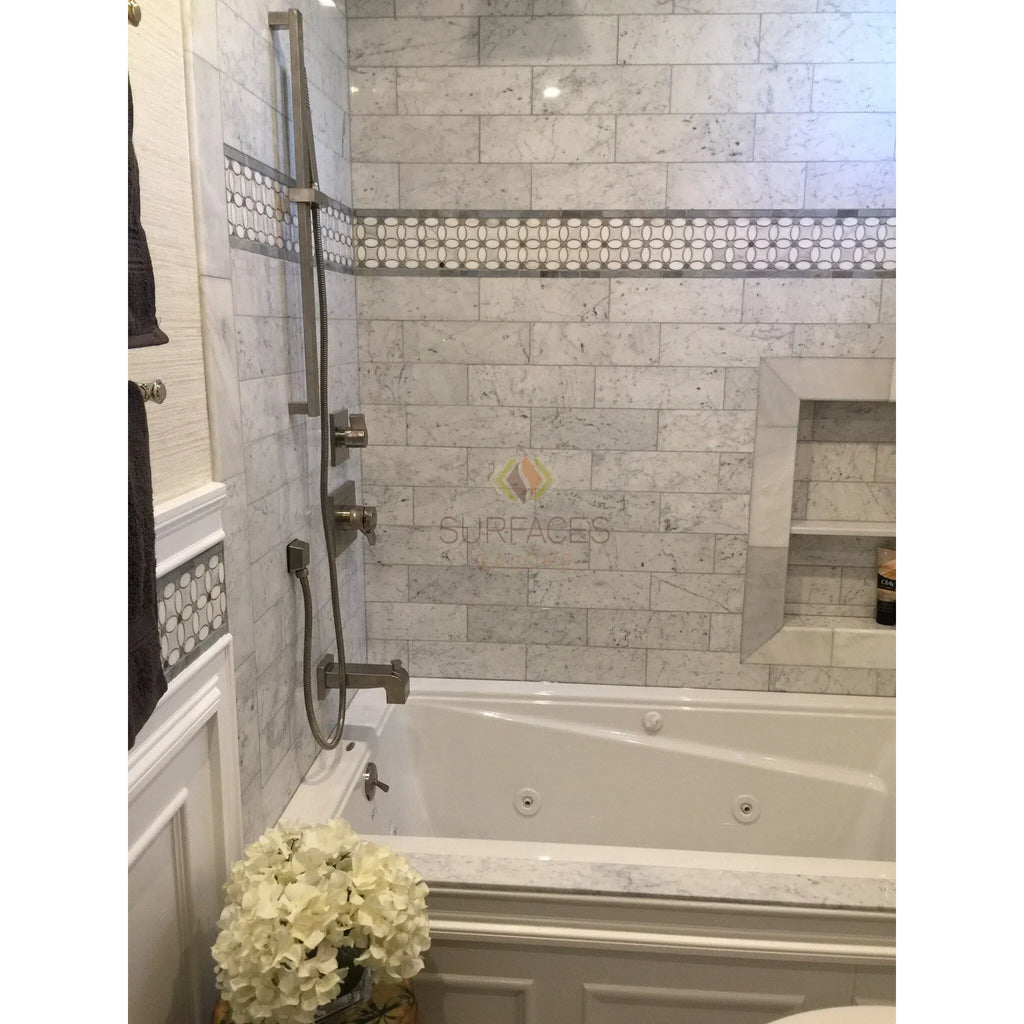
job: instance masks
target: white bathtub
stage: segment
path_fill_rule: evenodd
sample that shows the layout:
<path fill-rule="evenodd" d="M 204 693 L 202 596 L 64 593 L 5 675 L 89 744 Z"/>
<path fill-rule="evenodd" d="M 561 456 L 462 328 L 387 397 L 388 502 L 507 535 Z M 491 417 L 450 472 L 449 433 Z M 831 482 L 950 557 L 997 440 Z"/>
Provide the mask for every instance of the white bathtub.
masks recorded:
<path fill-rule="evenodd" d="M 711 1012 L 718 992 L 745 1024 L 819 1006 L 891 1000 L 894 962 L 894 711 L 891 699 L 620 686 L 413 679 L 408 704 L 389 707 L 377 693 L 360 693 L 350 708 L 344 743 L 319 757 L 282 816 L 283 822 L 345 817 L 357 831 L 405 854 L 429 882 L 434 953 L 418 983 L 440 1024 L 502 1018 L 501 1001 L 521 980 L 539 1001 L 533 1018 L 542 1023 L 604 1019 L 598 1009 L 619 997 L 594 995 L 618 964 L 653 972 L 660 983 L 640 985 L 627 1004 L 671 1006 L 671 1021 L 686 1022 L 689 997 L 697 1019 L 734 1020 Z M 702 988 L 710 960 L 725 958 L 727 987 Z M 570 977 L 584 995 L 559 1005 L 550 977 L 556 961 L 560 990 Z M 365 798 L 363 773 L 371 760 L 389 789 Z M 782 991 L 745 969 L 773 963 Z"/>

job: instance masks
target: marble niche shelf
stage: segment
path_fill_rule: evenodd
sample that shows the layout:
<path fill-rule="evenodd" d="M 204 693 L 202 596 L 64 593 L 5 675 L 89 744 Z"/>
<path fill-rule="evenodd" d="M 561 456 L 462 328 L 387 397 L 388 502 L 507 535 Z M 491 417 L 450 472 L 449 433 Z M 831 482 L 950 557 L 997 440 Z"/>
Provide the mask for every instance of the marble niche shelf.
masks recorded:
<path fill-rule="evenodd" d="M 872 522 L 817 520 L 794 520 L 790 526 L 790 534 L 823 536 L 896 537 L 896 522 Z"/>

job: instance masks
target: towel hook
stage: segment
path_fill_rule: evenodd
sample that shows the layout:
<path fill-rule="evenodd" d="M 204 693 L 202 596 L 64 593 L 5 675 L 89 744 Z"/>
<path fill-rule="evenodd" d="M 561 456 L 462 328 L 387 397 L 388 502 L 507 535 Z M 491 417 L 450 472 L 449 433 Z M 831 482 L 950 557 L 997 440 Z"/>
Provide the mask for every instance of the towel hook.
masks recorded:
<path fill-rule="evenodd" d="M 128 20 L 132 26 L 138 26 L 141 20 L 142 14 L 142 10 L 140 4 L 135 0 L 128 0 Z"/>
<path fill-rule="evenodd" d="M 143 400 L 147 402 L 152 401 L 158 404 L 162 404 L 167 396 L 167 391 L 166 387 L 162 381 L 158 379 L 151 382 L 138 385 L 142 393 Z"/>

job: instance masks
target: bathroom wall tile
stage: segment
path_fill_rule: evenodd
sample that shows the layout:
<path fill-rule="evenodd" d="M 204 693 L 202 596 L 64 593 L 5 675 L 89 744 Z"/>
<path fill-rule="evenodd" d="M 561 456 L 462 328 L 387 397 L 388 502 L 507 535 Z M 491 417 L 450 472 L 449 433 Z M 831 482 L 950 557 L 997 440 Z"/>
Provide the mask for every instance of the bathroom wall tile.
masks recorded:
<path fill-rule="evenodd" d="M 287 136 L 278 134 L 287 127 L 287 119 L 245 87 L 228 77 L 222 75 L 220 79 L 221 111 L 224 136 L 223 143 L 250 156 L 271 167 L 278 167 L 288 162 L 280 145 L 280 139 Z"/>
<path fill-rule="evenodd" d="M 254 253 L 232 248 L 231 255 L 232 298 L 234 314 L 242 316 L 277 316 L 300 315 L 301 307 L 301 295 L 298 266 L 278 260 L 272 260 Z"/>
<path fill-rule="evenodd" d="M 837 629 L 834 634 L 832 664 L 837 667 L 888 668 L 895 664 L 896 650 L 896 629 L 876 626 L 872 622 L 869 627 L 864 629 Z"/>
<path fill-rule="evenodd" d="M 804 11 L 811 12 L 818 10 L 820 4 L 827 0 L 675 0 L 675 13 L 682 14 L 746 12 L 755 13 L 790 12 Z M 870 3 L 876 0 L 863 0 Z"/>
<path fill-rule="evenodd" d="M 603 407 L 653 408 L 662 409 L 717 409 L 722 407 L 724 396 L 724 375 L 721 369 L 705 367 L 602 367 L 596 367 L 595 406 Z"/>
<path fill-rule="evenodd" d="M 561 448 L 641 451 L 657 448 L 657 410 L 644 410 L 601 409 L 589 410 L 539 409 L 532 410 L 530 443 L 543 448 Z"/>
<path fill-rule="evenodd" d="M 896 478 L 896 453 L 894 444 L 878 444 L 877 449 L 877 458 L 874 478 L 876 482 L 889 482 L 894 483 Z"/>
<path fill-rule="evenodd" d="M 894 443 L 896 434 L 896 412 L 895 403 L 850 401 L 840 402 L 819 401 L 813 403 L 813 417 L 811 425 L 811 439 L 822 442 Z"/>
<path fill-rule="evenodd" d="M 894 521 L 896 512 L 895 485 L 887 483 L 824 482 L 811 481 L 808 494 L 808 518 L 813 519 L 883 522 Z"/>
<path fill-rule="evenodd" d="M 876 446 L 868 444 L 833 442 L 797 442 L 796 478 L 820 481 L 871 481 L 875 475 Z"/>
<path fill-rule="evenodd" d="M 404 358 L 410 362 L 425 362 L 488 365 L 524 364 L 530 360 L 530 325 L 526 323 L 451 321 L 408 321 L 404 326 Z"/>
<path fill-rule="evenodd" d="M 895 358 L 895 329 L 889 324 L 841 324 L 835 325 L 815 324 L 795 325 L 793 340 L 793 355 L 800 357 Z"/>
<path fill-rule="evenodd" d="M 743 577 L 735 574 L 717 574 L 709 573 L 653 573 L 651 579 L 651 609 L 674 611 L 741 612 L 743 603 Z"/>
<path fill-rule="evenodd" d="M 595 15 L 646 14 L 672 13 L 672 0 L 534 0 L 533 12 L 536 16 L 566 14 Z"/>
<path fill-rule="evenodd" d="M 375 404 L 465 405 L 467 400 L 467 370 L 464 366 L 436 363 L 367 363 L 360 366 L 360 399 Z"/>
<path fill-rule="evenodd" d="M 541 279 L 533 278 L 507 279 L 481 278 L 480 283 L 480 320 L 562 322 L 600 322 L 609 320 L 609 281 L 597 279 Z"/>
<path fill-rule="evenodd" d="M 407 423 L 410 439 L 427 446 L 442 445 L 457 440 L 471 447 L 493 447 L 503 444 L 522 446 L 529 445 L 531 413 L 527 408 L 487 408 L 428 406 L 412 406 L 407 408 Z"/>
<path fill-rule="evenodd" d="M 401 321 L 359 319 L 357 327 L 358 363 L 401 363 L 404 358 L 403 325 Z"/>
<path fill-rule="evenodd" d="M 701 410 L 663 410 L 659 415 L 659 430 L 658 447 L 663 452 L 743 452 L 754 451 L 755 414 L 749 411 Z"/>
<path fill-rule="evenodd" d="M 796 427 L 778 427 L 765 425 L 758 428 L 756 439 L 750 496 L 749 525 L 750 544 L 764 547 L 784 547 L 789 543 L 790 509 L 793 491 L 793 471 L 796 447 Z"/>
<path fill-rule="evenodd" d="M 464 603 L 471 607 L 481 605 L 526 606 L 528 592 L 528 571 L 523 569 L 478 568 L 474 566 L 439 567 L 410 565 L 408 569 L 409 601 Z"/>
<path fill-rule="evenodd" d="M 894 64 L 820 64 L 814 67 L 814 97 L 812 109 L 816 111 L 894 111 L 896 107 L 896 77 Z"/>
<path fill-rule="evenodd" d="M 397 77 L 397 113 L 402 114 L 527 114 L 531 112 L 531 72 L 529 68 L 510 67 L 506 68 L 489 67 L 433 68 L 398 68 Z"/>
<path fill-rule="evenodd" d="M 387 114 L 394 114 L 399 112 L 397 108 L 397 70 L 392 67 L 370 68 L 349 68 L 348 74 L 350 95 L 349 100 L 350 113 L 354 115 Z"/>
<path fill-rule="evenodd" d="M 692 162 L 667 164 L 667 205 L 669 209 L 783 209 L 803 207 L 805 165 L 798 162 L 775 163 L 760 161 L 756 163 Z"/>
<path fill-rule="evenodd" d="M 508 517 L 492 520 L 489 531 L 484 529 L 484 520 L 474 521 L 466 527 L 468 563 L 479 569 L 521 568 L 525 569 L 584 570 L 589 567 L 589 538 L 585 518 L 576 518 L 575 527 L 570 533 L 570 527 L 574 525 L 568 518 L 544 521 L 514 514 Z M 508 539 L 510 527 L 517 528 L 511 544 Z M 577 542 L 571 542 L 570 537 L 575 537 Z"/>
<path fill-rule="evenodd" d="M 602 164 L 553 164 L 533 163 L 532 168 L 532 209 L 545 210 L 571 209 L 575 210 L 639 208 L 646 209 L 662 209 L 665 204 L 665 167 L 655 164 L 606 163 Z"/>
<path fill-rule="evenodd" d="M 874 619 L 876 611 L 876 598 L 877 574 L 869 569 L 849 568 L 840 569 L 841 576 L 839 602 L 844 608 L 843 614 L 863 615 Z"/>
<path fill-rule="evenodd" d="M 753 63 L 758 60 L 758 38 L 759 22 L 757 16 L 725 14 L 711 15 L 674 15 L 633 16 L 625 15 L 619 18 L 619 35 L 618 62 L 624 64 L 662 64 L 685 65 L 699 63 L 714 64 Z"/>
<path fill-rule="evenodd" d="M 615 148 L 616 119 L 610 115 L 486 115 L 480 117 L 479 134 L 479 159 L 483 162 L 518 162 L 531 163 L 590 162 L 606 163 L 612 160 Z M 475 159 L 475 155 L 462 159 Z"/>
<path fill-rule="evenodd" d="M 549 114 L 585 114 L 668 113 L 672 69 L 668 66 L 624 66 L 585 67 L 559 66 L 533 69 L 533 112 Z"/>
<path fill-rule="evenodd" d="M 720 466 L 718 484 L 718 491 L 726 493 L 749 493 L 752 479 L 752 456 L 747 454 L 723 453 L 720 457 Z"/>
<path fill-rule="evenodd" d="M 592 466 L 592 454 L 588 451 L 573 451 L 562 449 L 550 449 L 530 448 L 528 452 L 531 459 L 541 463 L 552 479 L 552 487 L 559 489 L 589 490 L 591 486 Z M 511 458 L 521 454 L 528 454 L 506 446 L 497 448 L 472 448 L 468 450 L 468 479 L 470 486 L 483 486 L 494 483 L 498 474 L 506 468 Z"/>
<path fill-rule="evenodd" d="M 452 447 L 391 446 L 379 448 L 373 447 L 362 452 L 362 480 L 367 484 L 434 485 L 462 485 L 466 478 L 466 449 Z"/>
<path fill-rule="evenodd" d="M 530 680 L 640 686 L 644 685 L 646 670 L 646 652 L 641 650 L 629 650 L 593 647 L 541 645 L 530 645 L 528 649 L 526 678 Z"/>
<path fill-rule="evenodd" d="M 718 112 L 729 113 L 810 111 L 811 105 L 812 65 L 794 64 L 677 65 L 672 70 L 671 110 L 677 114 Z M 823 107 L 818 109 L 874 109 L 863 107 Z"/>
<path fill-rule="evenodd" d="M 244 470 L 242 414 L 237 382 L 239 374 L 237 333 L 233 313 L 231 284 L 227 280 L 202 276 L 200 280 L 200 309 L 207 389 L 210 397 L 209 412 L 210 446 L 213 470 L 218 479 L 226 480 L 239 475 Z"/>
<path fill-rule="evenodd" d="M 394 208 L 399 206 L 398 167 L 397 163 L 375 163 L 357 162 L 352 164 L 352 200 L 354 209 Z"/>
<path fill-rule="evenodd" d="M 769 683 L 769 667 L 738 664 L 735 654 L 717 652 L 648 650 L 646 686 L 689 687 L 715 689 L 767 690 Z"/>
<path fill-rule="evenodd" d="M 615 490 L 574 490 L 563 487 L 553 486 L 536 499 L 534 506 L 537 515 L 547 517 L 553 530 L 556 518 L 567 524 L 561 527 L 563 534 L 568 533 L 568 541 L 575 543 L 580 540 L 578 531 L 585 530 L 587 521 L 593 523 L 595 534 L 594 543 L 603 543 L 597 533 L 612 530 L 656 531 L 658 527 L 658 495 L 654 492 Z"/>
<path fill-rule="evenodd" d="M 823 279 L 748 279 L 744 282 L 743 317 L 744 322 L 775 323 L 868 323 L 877 321 L 881 290 L 879 281 L 860 279 L 831 280 Z"/>
<path fill-rule="evenodd" d="M 405 115 L 401 116 L 371 115 L 352 116 L 352 159 L 357 162 L 428 162 L 433 161 L 456 162 L 475 161 L 480 158 L 480 127 L 476 116 Z"/>
<path fill-rule="evenodd" d="M 365 582 L 365 594 L 367 602 L 407 602 L 409 597 L 409 587 L 408 582 L 409 570 L 408 566 L 387 566 L 369 562 L 364 566 Z"/>
<path fill-rule="evenodd" d="M 661 326 L 660 365 L 701 366 L 758 366 L 760 358 L 765 356 L 784 357 L 791 355 L 794 333 L 793 326 L 778 324 L 731 324 L 726 326 L 668 323 Z"/>
<path fill-rule="evenodd" d="M 422 16 L 476 16 L 481 15 L 514 16 L 529 15 L 531 6 L 531 0 L 395 0 L 397 17 Z"/>
<path fill-rule="evenodd" d="M 571 645 L 577 646 L 587 644 L 587 611 L 579 609 L 513 608 L 506 605 L 469 606 L 468 613 L 468 637 L 469 641 L 484 642 Z"/>
<path fill-rule="evenodd" d="M 493 486 L 455 487 L 438 487 L 420 486 L 415 489 L 415 504 L 414 525 L 439 528 L 443 521 L 452 518 L 475 522 L 490 517 L 502 516 L 502 524 L 510 499 Z"/>
<path fill-rule="evenodd" d="M 515 644 L 444 642 L 414 640 L 409 643 L 409 672 L 418 676 L 463 679 L 524 679 L 526 670 L 526 645 Z"/>
<path fill-rule="evenodd" d="M 892 669 L 872 669 L 871 671 L 875 680 L 876 690 L 877 696 L 895 696 L 896 692 L 896 671 Z"/>
<path fill-rule="evenodd" d="M 895 58 L 895 18 L 889 13 L 845 14 L 821 13 L 765 14 L 762 19 L 759 60 L 766 63 L 894 62 Z"/>
<path fill-rule="evenodd" d="M 244 446 L 245 480 L 249 500 L 255 500 L 287 484 L 293 484 L 303 479 L 307 473 L 305 431 L 303 425 L 297 425 L 287 431 L 258 439 Z"/>
<path fill-rule="evenodd" d="M 238 731 L 239 769 L 241 783 L 243 790 L 255 779 L 259 778 L 259 723 L 257 709 L 257 697 L 255 663 L 255 658 L 251 656 L 235 667 L 236 722 Z"/>
<path fill-rule="evenodd" d="M 253 602 L 252 607 L 254 623 L 258 620 L 278 602 L 291 599 L 293 581 L 284 567 L 282 551 L 272 549 L 263 555 L 254 558 L 251 565 Z"/>
<path fill-rule="evenodd" d="M 792 538 L 789 557 L 792 564 L 871 568 L 876 565 L 876 548 L 886 546 L 893 546 L 894 538 L 832 537 L 820 537 L 796 535 Z"/>
<path fill-rule="evenodd" d="M 589 65 L 612 64 L 616 63 L 617 30 L 616 18 L 609 16 L 485 17 L 480 17 L 480 63 L 491 65 L 522 65 L 527 66 L 580 64 Z"/>
<path fill-rule="evenodd" d="M 749 161 L 754 158 L 755 114 L 682 114 L 620 115 L 616 120 L 615 159 L 620 161 L 687 162 Z M 784 158 L 761 152 L 763 148 L 759 135 L 757 144 L 758 160 L 778 160 Z M 794 117 L 803 115 L 773 115 L 777 117 Z M 790 159 L 799 159 L 790 153 L 786 153 Z"/>
<path fill-rule="evenodd" d="M 841 569 L 833 566 L 795 566 L 791 564 L 785 586 L 785 601 L 789 604 L 811 604 L 836 605 L 840 604 Z"/>
<path fill-rule="evenodd" d="M 712 451 L 676 451 L 643 452 L 639 451 L 594 451 L 593 456 L 592 482 L 595 488 L 616 488 L 628 491 L 660 491 L 705 492 L 717 490 L 719 459 Z"/>
<path fill-rule="evenodd" d="M 594 403 L 595 371 L 594 367 L 473 365 L 469 367 L 469 403 L 473 405 L 591 407 Z"/>
<path fill-rule="evenodd" d="M 879 314 L 879 321 L 883 324 L 895 324 L 896 318 L 896 283 L 894 279 L 883 279 L 881 293 L 881 302 Z"/>
<path fill-rule="evenodd" d="M 471 279 L 443 279 L 412 277 L 390 277 L 362 276 L 357 279 L 357 289 L 360 317 L 369 319 L 426 320 L 476 320 L 479 312 L 479 281 Z"/>
<path fill-rule="evenodd" d="M 874 695 L 876 684 L 871 668 L 831 668 L 773 665 L 770 669 L 770 690 L 778 692 L 814 693 L 827 693 L 849 695 Z"/>
<path fill-rule="evenodd" d="M 602 648 L 646 648 L 651 647 L 668 649 L 707 650 L 709 641 L 710 615 L 703 613 L 597 611 L 593 610 L 588 613 L 588 640 L 591 647 Z"/>
<path fill-rule="evenodd" d="M 378 543 L 366 553 L 366 562 L 387 565 L 420 565 L 455 566 L 465 564 L 466 556 L 464 546 L 453 543 L 446 543 L 436 526 L 426 527 L 386 526 L 380 525 L 377 531 Z"/>
<path fill-rule="evenodd" d="M 367 644 L 367 662 L 377 664 L 388 664 L 394 659 L 400 659 L 406 668 L 410 669 L 409 652 L 409 641 L 400 640 L 392 638 L 384 639 L 368 639 Z"/>
<path fill-rule="evenodd" d="M 896 203 L 895 163 L 890 157 L 875 161 L 855 160 L 808 164 L 806 172 L 806 189 L 802 206 L 810 209 L 855 208 L 894 208 Z"/>
<path fill-rule="evenodd" d="M 395 16 L 395 0 L 346 0 L 345 7 L 347 19 L 364 18 L 390 18 Z"/>
<path fill-rule="evenodd" d="M 632 322 L 670 322 L 717 323 L 740 322 L 743 305 L 743 281 L 727 279 L 695 279 L 613 278 L 611 282 L 610 320 Z"/>
<path fill-rule="evenodd" d="M 631 570 L 640 569 L 657 572 L 711 573 L 714 569 L 714 538 L 710 535 L 688 534 L 671 534 L 652 532 L 625 532 L 614 528 L 604 543 L 591 542 L 589 567 L 594 570 Z"/>
<path fill-rule="evenodd" d="M 748 656 L 748 663 L 769 665 L 798 662 L 805 665 L 819 665 L 824 666 L 830 663 L 832 651 L 832 631 L 829 627 L 799 626 L 788 625 L 770 638 L 753 653 Z"/>
<path fill-rule="evenodd" d="M 621 609 L 640 609 L 649 608 L 650 574 L 646 572 L 621 572 L 574 570 L 539 570 L 530 570 L 529 581 L 529 605 L 534 606 Z"/>
<path fill-rule="evenodd" d="M 299 318 L 288 317 L 238 316 L 234 318 L 235 336 L 237 343 L 237 364 L 233 381 L 237 388 L 237 381 L 263 377 L 279 376 L 304 369 L 302 362 L 303 354 L 302 322 Z"/>
<path fill-rule="evenodd" d="M 472 66 L 478 63 L 478 23 L 476 17 L 418 17 L 398 18 L 382 17 L 352 19 L 348 26 L 350 66 L 355 68 L 405 66 Z"/>
<path fill-rule="evenodd" d="M 303 488 L 286 486 L 250 502 L 247 507 L 247 529 L 249 537 L 250 557 L 258 558 L 297 533 L 308 532 L 309 513 Z"/>
<path fill-rule="evenodd" d="M 530 208 L 531 172 L 529 164 L 506 164 L 402 163 L 400 177 L 400 207 L 411 208 L 472 210 L 476 209 L 493 210 L 502 209 L 519 210 Z"/>
<path fill-rule="evenodd" d="M 529 361 L 535 364 L 576 365 L 654 365 L 658 363 L 661 327 L 656 324 L 579 324 L 535 323 L 531 328 Z"/>
<path fill-rule="evenodd" d="M 245 442 L 280 433 L 289 429 L 292 423 L 292 418 L 288 411 L 288 405 L 293 398 L 290 375 L 241 381 L 238 385 L 242 412 L 242 435 Z"/>
<path fill-rule="evenodd" d="M 438 641 L 447 640 L 465 640 L 467 611 L 464 605 L 409 603 L 388 603 L 366 602 L 367 635 L 373 638 L 421 639 Z"/>
<path fill-rule="evenodd" d="M 380 445 L 396 445 L 403 446 L 407 444 L 406 418 L 404 406 L 373 405 L 359 401 L 359 410 L 365 416 L 371 445 L 375 448 Z"/>
<path fill-rule="evenodd" d="M 358 492 L 362 503 L 378 508 L 379 524 L 386 525 L 410 526 L 415 525 L 413 512 L 414 506 L 413 487 L 364 484 Z"/>
<path fill-rule="evenodd" d="M 731 652 L 738 654 L 740 647 L 742 616 L 738 614 L 710 614 L 709 650 L 717 652 Z"/>
<path fill-rule="evenodd" d="M 736 494 L 669 494 L 662 495 L 662 519 L 663 529 L 668 532 L 705 533 L 746 533 L 749 508 L 749 496 Z"/>
<path fill-rule="evenodd" d="M 889 113 L 816 113 L 812 114 L 757 114 L 757 134 L 752 159 L 769 161 L 782 159 L 817 161 L 886 160 L 893 159 L 895 143 L 895 116 Z"/>

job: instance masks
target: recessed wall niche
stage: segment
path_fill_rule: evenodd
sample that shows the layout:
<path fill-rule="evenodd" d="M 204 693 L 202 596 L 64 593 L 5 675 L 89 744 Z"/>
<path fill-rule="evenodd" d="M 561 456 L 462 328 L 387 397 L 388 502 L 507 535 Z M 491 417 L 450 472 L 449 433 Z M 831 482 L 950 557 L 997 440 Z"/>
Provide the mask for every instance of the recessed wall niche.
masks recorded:
<path fill-rule="evenodd" d="M 874 623 L 874 580 L 875 548 L 895 546 L 895 424 L 894 359 L 814 359 L 762 358 L 760 369 L 741 649 L 741 660 L 751 663 L 848 667 L 891 668 L 895 663 L 895 629 Z"/>

